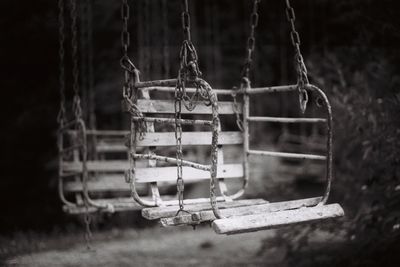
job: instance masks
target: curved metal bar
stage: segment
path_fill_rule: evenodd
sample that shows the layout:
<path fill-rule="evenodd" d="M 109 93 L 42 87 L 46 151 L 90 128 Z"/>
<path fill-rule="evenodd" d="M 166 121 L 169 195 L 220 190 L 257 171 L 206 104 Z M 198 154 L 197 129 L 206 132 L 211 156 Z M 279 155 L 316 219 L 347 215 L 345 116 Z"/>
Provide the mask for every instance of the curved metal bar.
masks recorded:
<path fill-rule="evenodd" d="M 131 197 L 138 203 L 143 206 L 148 207 L 155 207 L 159 205 L 156 198 L 151 201 L 141 198 L 139 194 L 136 189 L 136 175 L 135 171 L 136 167 L 136 159 L 134 156 L 136 153 L 136 138 L 137 140 L 136 122 L 133 116 L 131 116 L 131 120 L 129 144 L 129 153 L 128 157 L 129 157 L 130 168 L 126 171 L 125 176 L 126 180 L 129 184 L 130 189 L 131 193 Z M 138 90 L 138 87 L 136 85 L 140 83 L 140 72 L 136 68 L 133 72 L 134 90 Z M 124 97 L 130 97 L 125 95 L 124 95 Z M 129 92 L 132 94 L 135 92 Z"/>
<path fill-rule="evenodd" d="M 230 195 L 227 195 L 222 192 L 223 196 L 233 199 L 237 199 L 244 195 L 245 191 L 248 186 L 249 178 L 249 170 L 248 157 L 247 152 L 249 148 L 248 136 L 249 136 L 248 126 L 248 122 L 247 118 L 250 116 L 249 111 L 249 97 L 247 93 L 251 88 L 251 83 L 248 78 L 244 77 L 241 83 L 240 88 L 237 92 L 243 92 L 243 98 L 244 102 L 243 107 L 243 162 L 244 173 L 242 187 L 236 192 Z"/>
<path fill-rule="evenodd" d="M 82 148 L 81 152 L 82 162 L 82 177 L 83 193 L 84 201 L 89 205 L 96 208 L 100 209 L 104 209 L 109 212 L 113 212 L 114 211 L 114 207 L 111 203 L 107 203 L 102 205 L 97 203 L 92 200 L 89 194 L 88 183 L 88 178 L 87 157 L 87 135 L 85 122 L 81 119 L 78 119 L 76 122 L 77 128 L 77 132 L 81 134 L 82 142 Z"/>
<path fill-rule="evenodd" d="M 87 156 L 87 133 L 85 123 L 82 119 L 78 119 L 69 122 L 61 127 L 60 127 L 57 140 L 59 152 L 59 170 L 58 187 L 58 191 L 61 201 L 69 207 L 76 207 L 81 206 L 67 200 L 64 194 L 62 177 L 63 173 L 62 165 L 63 161 L 62 155 L 63 147 L 63 133 L 69 131 L 69 128 L 75 127 L 80 135 L 82 141 L 81 145 L 82 169 L 81 175 L 82 189 L 83 187 L 82 193 L 85 202 L 89 205 L 94 207 L 98 209 L 105 209 L 110 212 L 114 210 L 112 205 L 108 203 L 104 205 L 100 205 L 96 203 L 90 198 L 87 185 L 88 181 Z"/>
<path fill-rule="evenodd" d="M 329 197 L 333 175 L 333 149 L 332 151 L 333 143 L 333 122 L 332 109 L 329 101 L 325 93 L 319 88 L 313 85 L 309 84 L 305 88 L 319 95 L 318 96 L 322 98 L 327 115 L 326 123 L 327 135 L 326 148 L 327 146 L 326 165 L 326 185 L 324 193 L 321 199 L 320 204 L 326 204 Z M 228 198 L 234 199 L 238 198 L 243 195 L 248 185 L 249 177 L 249 168 L 247 158 L 247 151 L 249 150 L 248 143 L 248 123 L 246 118 L 249 117 L 249 111 L 248 104 L 249 101 L 247 93 L 250 91 L 250 80 L 244 80 L 240 89 L 241 92 L 244 92 L 244 102 L 245 102 L 243 110 L 243 123 L 245 123 L 244 127 L 245 131 L 243 132 L 244 138 L 244 179 L 243 183 L 242 188 L 235 193 L 231 195 L 226 195 L 222 192 L 223 196 Z M 282 86 L 278 88 L 288 88 L 294 91 L 292 86 Z M 269 92 L 268 90 L 263 92 Z"/>
<path fill-rule="evenodd" d="M 135 121 L 131 119 L 131 125 L 130 129 L 131 133 L 130 136 L 130 148 L 129 155 L 130 169 L 125 173 L 127 182 L 129 183 L 131 193 L 131 197 L 138 203 L 143 206 L 148 207 L 155 207 L 158 205 L 157 204 L 155 200 L 151 201 L 145 200 L 141 198 L 136 189 L 136 175 L 134 171 L 136 167 L 136 159 L 133 154 L 136 154 L 136 136 Z"/>
<path fill-rule="evenodd" d="M 210 201 L 213 211 L 214 215 L 218 218 L 223 218 L 218 208 L 216 192 L 215 192 L 217 181 L 217 176 L 218 154 L 218 139 L 220 124 L 218 113 L 218 101 L 217 96 L 210 85 L 204 80 L 199 78 L 194 79 L 194 84 L 198 87 L 202 87 L 206 91 L 208 98 L 212 111 L 212 126 L 211 124 L 212 132 L 211 157 L 210 174 L 211 177 L 210 182 Z"/>
<path fill-rule="evenodd" d="M 58 171 L 58 192 L 60 199 L 63 203 L 69 207 L 77 207 L 77 204 L 69 201 L 66 198 L 64 194 L 63 183 L 62 174 L 63 176 L 63 152 L 62 154 L 63 146 L 63 139 L 64 141 L 63 133 L 64 131 L 60 129 L 58 132 L 57 141 L 58 150 L 59 154 L 58 162 L 59 166 Z"/>
<path fill-rule="evenodd" d="M 321 200 L 320 204 L 326 204 L 330 193 L 333 176 L 333 145 L 332 147 L 333 141 L 333 122 L 332 109 L 329 101 L 325 93 L 319 88 L 313 85 L 309 84 L 305 88 L 317 93 L 322 99 L 327 113 L 327 119 L 326 123 L 327 129 L 327 141 L 326 146 L 327 146 L 326 169 L 326 184 L 325 191 Z"/>

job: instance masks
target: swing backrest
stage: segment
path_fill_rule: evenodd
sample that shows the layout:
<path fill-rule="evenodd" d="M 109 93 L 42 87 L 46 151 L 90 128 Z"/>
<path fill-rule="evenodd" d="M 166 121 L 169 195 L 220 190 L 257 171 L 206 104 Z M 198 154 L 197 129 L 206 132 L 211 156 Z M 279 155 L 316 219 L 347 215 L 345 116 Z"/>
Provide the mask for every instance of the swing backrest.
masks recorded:
<path fill-rule="evenodd" d="M 145 87 L 140 89 L 142 94 L 137 101 L 137 105 L 145 117 L 151 117 L 174 118 L 175 111 L 174 102 L 174 87 Z M 184 125 L 182 135 L 183 159 L 202 164 L 209 164 L 210 147 L 212 134 L 209 126 L 197 125 Z M 175 158 L 176 148 L 176 141 L 175 137 L 174 124 L 167 125 L 163 124 L 154 124 L 148 123 L 147 131 L 142 140 L 137 138 L 137 148 L 150 153 L 154 152 L 158 155 L 163 155 Z M 224 150 L 229 150 L 228 146 L 242 146 L 243 142 L 242 132 L 235 130 L 227 130 L 223 127 L 219 133 L 218 144 L 219 151 L 218 158 L 218 173 L 217 178 L 222 179 L 243 178 L 243 168 L 241 160 L 232 160 L 228 163 L 223 160 L 227 153 L 224 154 Z M 142 165 L 136 169 L 136 182 L 142 184 L 168 182 L 171 184 L 176 184 L 177 174 L 176 165 L 170 165 L 152 160 L 142 160 Z M 183 166 L 183 177 L 185 184 L 190 183 L 198 183 L 206 180 L 208 187 L 210 176 L 210 172 Z M 205 120 L 210 119 L 211 107 L 207 106 L 203 103 L 199 103 L 194 110 L 190 111 L 182 105 L 182 119 L 192 119 Z M 218 101 L 219 113 L 220 120 L 232 121 L 234 126 L 232 129 L 237 129 L 234 124 L 235 113 L 234 106 L 232 101 Z M 213 90 L 217 95 L 224 94 L 231 94 L 232 90 Z M 191 89 L 187 91 L 192 93 Z M 240 107 L 238 112 L 241 112 Z"/>
<path fill-rule="evenodd" d="M 89 175 L 88 190 L 93 199 L 110 199 L 130 196 L 130 188 L 123 175 L 129 168 L 128 154 L 129 150 L 127 146 L 129 131 L 96 131 L 87 131 L 88 144 L 92 141 L 97 152 L 97 158 L 89 157 L 87 167 Z M 176 167 L 151 160 L 137 160 L 136 179 L 139 194 L 148 195 L 148 184 L 157 183 L 162 193 L 176 183 L 177 172 Z M 174 125 L 157 124 L 147 123 L 148 127 L 143 139 L 137 138 L 137 151 L 147 153 L 155 151 L 161 155 L 175 157 L 176 145 Z M 211 139 L 211 132 L 208 126 L 194 126 L 183 126 L 182 142 L 184 159 L 203 164 L 209 164 L 209 159 Z M 226 146 L 242 146 L 243 142 L 242 132 L 222 129 L 219 134 L 218 175 L 219 179 L 243 178 L 243 167 L 241 161 L 241 152 L 237 157 L 229 153 L 225 153 L 230 159 L 228 164 L 224 162 L 224 148 L 230 151 Z M 174 88 L 165 88 L 161 92 L 155 88 L 143 88 L 142 96 L 137 103 L 138 107 L 146 117 L 163 117 L 174 118 L 174 103 L 173 96 Z M 183 166 L 183 178 L 186 184 L 198 183 L 210 179 L 210 172 Z M 230 123 L 233 129 L 237 129 L 235 122 L 235 111 L 232 101 L 219 101 L 219 112 L 221 120 Z M 211 114 L 211 108 L 203 104 L 199 104 L 192 112 L 182 106 L 182 118 L 192 119 L 200 119 L 207 117 Z M 72 176 L 65 178 L 64 187 L 65 193 L 79 195 L 83 189 L 81 180 Z M 77 155 L 69 160 L 62 161 L 62 170 L 66 173 L 77 173 L 82 172 L 82 165 L 81 158 Z M 230 95 L 231 90 L 221 90 L 215 92 Z M 76 131 L 68 131 L 72 140 L 76 135 Z M 170 195 L 165 198 L 170 200 Z M 239 107 L 238 112 L 242 112 Z"/>

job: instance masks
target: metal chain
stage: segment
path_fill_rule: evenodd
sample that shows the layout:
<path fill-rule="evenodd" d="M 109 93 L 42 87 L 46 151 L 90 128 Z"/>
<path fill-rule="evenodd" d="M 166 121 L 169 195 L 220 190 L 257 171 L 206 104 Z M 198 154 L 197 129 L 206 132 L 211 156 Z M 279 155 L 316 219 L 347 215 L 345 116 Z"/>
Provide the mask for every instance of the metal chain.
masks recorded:
<path fill-rule="evenodd" d="M 178 81 L 177 86 L 182 89 L 182 99 L 185 106 L 189 111 L 193 111 L 196 106 L 196 101 L 198 101 L 200 97 L 204 98 L 206 94 L 201 87 L 196 87 L 196 91 L 191 97 L 187 96 L 185 83 L 188 79 L 193 80 L 202 75 L 198 65 L 198 57 L 197 52 L 191 40 L 191 29 L 189 8 L 188 4 L 188 0 L 182 0 L 182 11 L 181 15 L 182 23 L 182 27 L 184 36 L 184 40 L 181 47 L 180 54 L 180 66 L 178 76 Z"/>
<path fill-rule="evenodd" d="M 130 7 L 127 0 L 122 0 L 121 7 L 121 17 L 122 21 L 121 40 L 122 50 L 123 54 L 120 60 L 120 64 L 124 72 L 123 96 L 128 106 L 128 110 L 132 116 L 141 118 L 145 118 L 135 103 L 136 96 L 134 93 L 134 82 L 135 76 L 139 71 L 128 56 L 128 50 L 130 46 L 130 33 L 128 29 L 128 25 L 130 16 Z M 139 139 L 143 140 L 146 130 L 147 132 L 147 126 L 145 120 L 141 120 L 132 123 L 136 123 L 138 127 L 137 128 L 139 132 Z"/>
<path fill-rule="evenodd" d="M 244 127 L 242 118 L 240 117 L 239 106 L 238 102 L 237 101 L 237 92 L 233 90 L 239 90 L 235 87 L 234 87 L 231 95 L 233 99 L 233 110 L 235 114 L 236 118 L 236 123 L 240 131 L 242 132 L 244 131 Z"/>
<path fill-rule="evenodd" d="M 88 44 L 88 86 L 89 112 L 88 110 L 89 116 L 89 124 L 91 129 L 96 129 L 96 122 L 95 103 L 94 82 L 93 55 L 93 4 L 92 0 L 86 0 L 87 4 L 87 13 L 88 17 L 87 24 L 88 30 L 87 34 Z"/>
<path fill-rule="evenodd" d="M 182 24 L 184 36 L 184 40 L 191 42 L 190 22 L 190 16 L 189 9 L 188 0 L 182 0 L 182 4 L 183 8 L 181 15 L 182 19 Z"/>
<path fill-rule="evenodd" d="M 252 62 L 252 59 L 253 53 L 255 49 L 255 40 L 256 42 L 255 35 L 255 30 L 258 25 L 259 14 L 258 13 L 258 6 L 261 0 L 254 0 L 252 12 L 250 18 L 250 34 L 247 40 L 247 54 L 244 65 L 242 71 L 242 78 L 247 77 L 245 78 L 249 78 L 250 70 Z"/>
<path fill-rule="evenodd" d="M 121 16 L 123 24 L 122 26 L 121 37 L 121 41 L 123 52 L 123 57 L 128 58 L 128 49 L 130 45 L 130 34 L 128 30 L 128 25 L 130 14 L 130 8 L 127 0 L 122 0 L 121 11 Z"/>
<path fill-rule="evenodd" d="M 184 189 L 183 170 L 182 163 L 183 159 L 182 144 L 182 126 L 181 121 L 182 101 L 184 101 L 185 107 L 189 110 L 193 110 L 195 106 L 193 99 L 199 95 L 195 93 L 192 98 L 188 97 L 186 93 L 186 81 L 189 79 L 196 79 L 201 73 L 198 67 L 196 49 L 191 41 L 190 26 L 190 18 L 188 0 L 182 0 L 182 11 L 181 15 L 184 40 L 180 52 L 180 67 L 178 72 L 177 85 L 175 91 L 175 102 L 174 106 L 175 112 L 175 131 L 176 147 L 177 169 L 177 187 L 179 206 L 178 213 L 184 211 L 184 203 L 183 199 Z"/>
<path fill-rule="evenodd" d="M 180 68 L 178 74 L 178 79 L 177 86 L 175 90 L 175 100 L 174 104 L 175 118 L 175 131 L 176 147 L 177 169 L 177 187 L 179 207 L 178 213 L 184 210 L 184 189 L 183 170 L 182 163 L 183 159 L 182 144 L 182 129 L 181 118 L 182 102 L 185 90 L 185 84 L 187 77 L 186 69 L 187 59 L 187 47 L 191 39 L 190 32 L 190 17 L 187 0 L 183 0 L 182 23 L 183 30 L 184 36 L 184 41 L 180 53 Z"/>
<path fill-rule="evenodd" d="M 85 232 L 84 236 L 87 250 L 91 250 L 92 249 L 91 245 L 92 235 L 91 226 L 92 218 L 89 213 L 89 209 L 88 204 L 85 204 L 85 212 L 84 216 L 85 228 Z"/>
<path fill-rule="evenodd" d="M 77 9 L 77 4 L 76 0 L 70 0 L 70 10 L 71 24 L 72 38 L 71 40 L 72 52 L 73 74 L 72 72 L 73 80 L 73 89 L 74 93 L 73 104 L 73 110 L 76 120 L 82 119 L 82 114 L 81 101 L 79 93 L 80 88 L 79 85 L 79 69 L 78 46 L 78 35 L 77 22 L 78 18 Z M 84 218 L 86 230 L 85 235 L 86 244 L 88 249 L 91 249 L 90 241 L 91 239 L 91 229 L 90 231 L 91 216 L 88 211 L 89 207 L 89 204 L 85 197 L 84 203 L 85 207 L 85 211 Z M 84 192 L 87 192 L 87 188 L 86 179 L 83 179 Z M 86 147 L 83 146 L 82 157 L 86 157 Z M 83 175 L 85 175 L 86 170 L 83 170 Z M 80 138 L 85 138 L 84 136 Z"/>
<path fill-rule="evenodd" d="M 170 59 L 169 50 L 169 39 L 168 34 L 169 36 L 168 25 L 168 9 L 167 0 L 162 0 L 161 4 L 162 6 L 162 20 L 164 25 L 163 30 L 163 57 L 164 61 L 163 64 L 164 76 L 165 78 L 169 77 L 170 71 L 169 63 Z"/>
<path fill-rule="evenodd" d="M 182 127 L 181 120 L 182 98 L 183 94 L 182 87 L 177 87 L 175 91 L 175 100 L 174 104 L 175 110 L 175 131 L 176 147 L 177 169 L 177 187 L 179 206 L 179 212 L 184 210 L 183 196 L 184 190 L 183 170 L 182 163 L 183 159 L 182 144 Z"/>
<path fill-rule="evenodd" d="M 290 25 L 290 32 L 291 42 L 295 50 L 295 67 L 298 75 L 298 79 L 297 84 L 299 92 L 299 98 L 300 108 L 303 113 L 305 112 L 308 100 L 308 95 L 305 86 L 309 84 L 309 81 L 307 75 L 307 71 L 301 51 L 300 46 L 301 42 L 299 34 L 296 30 L 295 23 L 296 18 L 294 10 L 291 6 L 289 0 L 286 0 L 286 14 L 287 20 Z"/>
<path fill-rule="evenodd" d="M 80 88 L 79 85 L 79 71 L 78 40 L 78 36 L 77 21 L 78 17 L 77 12 L 77 7 L 76 0 L 70 0 L 71 9 L 70 7 L 71 25 L 72 37 L 71 41 L 72 51 L 73 74 L 72 72 L 73 80 L 73 89 L 74 93 L 73 102 L 73 108 L 74 114 L 76 119 L 81 119 L 82 115 L 81 101 L 79 93 Z"/>
<path fill-rule="evenodd" d="M 256 40 L 255 35 L 255 31 L 258 25 L 259 16 L 258 11 L 258 6 L 261 0 L 254 0 L 253 5 L 252 12 L 250 16 L 250 32 L 249 36 L 247 40 L 247 46 L 246 50 L 247 52 L 245 61 L 242 69 L 241 76 L 241 83 L 243 83 L 245 79 L 249 79 L 251 66 L 253 59 L 252 59 L 255 48 L 255 44 Z M 237 96 L 236 91 L 232 93 L 233 101 L 233 109 L 235 113 L 236 117 L 236 123 L 239 129 L 243 132 L 243 121 L 240 116 L 239 107 L 236 96 Z"/>
<path fill-rule="evenodd" d="M 64 6 L 64 0 L 59 0 L 58 3 L 59 14 L 58 18 L 59 22 L 59 50 L 60 70 L 59 77 L 60 109 L 57 118 L 57 120 L 61 128 L 67 120 L 66 115 L 66 111 L 65 104 L 66 100 L 65 93 L 65 50 L 64 46 L 65 40 L 65 29 Z"/>

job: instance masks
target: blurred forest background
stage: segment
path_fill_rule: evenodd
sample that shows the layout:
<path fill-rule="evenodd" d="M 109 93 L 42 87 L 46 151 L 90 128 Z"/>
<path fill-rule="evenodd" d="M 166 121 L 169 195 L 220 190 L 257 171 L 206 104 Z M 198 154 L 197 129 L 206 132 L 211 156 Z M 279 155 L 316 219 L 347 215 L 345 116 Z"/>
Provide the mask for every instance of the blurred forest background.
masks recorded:
<path fill-rule="evenodd" d="M 289 258 L 299 266 L 310 264 L 306 261 L 317 254 L 319 261 L 341 266 L 377 266 L 400 266 L 400 237 L 400 11 L 398 1 L 382 0 L 302 0 L 293 2 L 297 17 L 296 24 L 301 37 L 301 45 L 311 82 L 321 87 L 327 94 L 333 106 L 335 133 L 335 176 L 331 201 L 341 202 L 347 217 L 337 223 L 318 226 L 325 227 L 335 235 L 343 236 L 346 241 L 339 246 L 307 249 L 307 234 L 320 230 L 314 225 L 281 230 L 279 237 L 265 242 L 283 243 L 290 249 Z M 79 219 L 64 214 L 57 196 L 57 176 L 56 119 L 59 106 L 58 83 L 58 42 L 57 1 L 0 1 L 0 58 L 2 98 L 1 127 L 0 138 L 3 142 L 1 156 L 0 201 L 3 205 L 0 217 L 0 238 L 5 241 L 34 233 L 63 233 L 80 226 Z M 200 66 L 205 78 L 214 88 L 229 88 L 238 84 L 241 67 L 243 63 L 248 32 L 251 1 L 205 0 L 192 0 L 191 4 L 193 41 L 199 53 Z M 131 41 L 130 55 L 140 70 L 144 80 L 177 76 L 178 54 L 182 38 L 179 1 L 145 0 L 130 1 L 132 16 L 130 21 Z M 122 51 L 120 41 L 121 22 L 119 1 L 103 1 L 93 0 L 93 49 L 94 83 L 97 123 L 99 129 L 123 129 L 127 122 L 120 109 L 121 90 L 123 76 L 119 64 Z M 288 25 L 284 10 L 284 1 L 262 0 L 260 8 L 260 19 L 256 34 L 256 49 L 252 76 L 253 86 L 279 85 L 296 82 Z M 119 218 L 105 218 L 97 227 L 101 230 L 111 226 L 130 227 L 143 224 L 137 216 Z M 265 98 L 262 107 L 274 103 Z M 161 18 L 167 16 L 167 25 Z M 259 129 L 261 137 L 265 129 Z"/>

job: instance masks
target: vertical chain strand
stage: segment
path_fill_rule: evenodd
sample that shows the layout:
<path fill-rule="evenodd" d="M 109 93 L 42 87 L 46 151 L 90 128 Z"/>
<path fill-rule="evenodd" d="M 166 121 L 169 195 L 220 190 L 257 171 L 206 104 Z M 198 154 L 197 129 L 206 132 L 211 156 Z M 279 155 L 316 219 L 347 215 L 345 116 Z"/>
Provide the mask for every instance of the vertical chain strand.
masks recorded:
<path fill-rule="evenodd" d="M 258 9 L 259 4 L 262 0 L 254 0 L 253 3 L 252 12 L 250 16 L 250 32 L 249 36 L 247 40 L 246 57 L 242 70 L 241 75 L 241 83 L 242 83 L 249 79 L 251 66 L 253 60 L 252 58 L 254 53 L 256 40 L 255 35 L 255 31 L 258 25 L 259 18 Z M 232 93 L 233 101 L 233 109 L 235 113 L 236 117 L 236 123 L 240 131 L 244 131 L 243 125 L 243 121 L 240 116 L 239 109 L 239 105 L 236 98 L 237 94 L 236 92 Z"/>
<path fill-rule="evenodd" d="M 184 40 L 191 42 L 190 23 L 190 18 L 189 9 L 188 0 L 182 0 L 183 10 L 181 15 L 182 21 L 182 25 L 184 36 Z"/>
<path fill-rule="evenodd" d="M 72 74 L 73 78 L 73 89 L 74 93 L 73 104 L 73 109 L 76 121 L 82 120 L 82 113 L 81 102 L 79 92 L 80 89 L 79 84 L 79 69 L 78 46 L 78 33 L 77 22 L 78 18 L 77 9 L 77 4 L 76 0 L 70 0 L 70 6 L 71 28 L 72 37 L 71 41 L 73 70 Z M 89 205 L 87 198 L 85 197 L 84 201 L 85 209 L 84 220 L 86 228 L 85 237 L 87 249 L 91 249 L 90 240 L 91 242 L 91 229 L 90 231 L 91 216 L 88 211 Z M 87 169 L 85 169 L 86 164 L 83 164 L 82 177 L 83 191 L 85 195 L 88 191 L 87 184 Z M 87 149 L 85 145 L 82 149 L 82 162 L 86 161 L 87 157 Z M 79 128 L 82 140 L 86 140 L 85 132 L 83 129 Z M 81 143 L 86 143 L 85 141 Z"/>
<path fill-rule="evenodd" d="M 184 210 L 184 186 L 182 162 L 183 158 L 182 145 L 182 129 L 181 118 L 182 101 L 188 98 L 186 95 L 186 82 L 189 77 L 194 78 L 198 76 L 200 72 L 198 69 L 197 60 L 197 53 L 191 41 L 190 28 L 190 18 L 188 0 L 182 0 L 182 11 L 181 16 L 184 39 L 180 53 L 180 67 L 178 72 L 177 85 L 175 91 L 175 102 L 174 106 L 175 116 L 175 130 L 176 148 L 177 170 L 177 187 L 179 206 L 178 213 Z M 189 105 L 184 105 L 190 110 L 195 108 L 190 98 L 188 100 Z"/>
<path fill-rule="evenodd" d="M 254 0 L 253 5 L 252 12 L 250 18 L 250 32 L 249 36 L 247 40 L 247 46 L 246 50 L 247 54 L 244 65 L 242 71 L 242 78 L 247 77 L 245 78 L 249 78 L 249 75 L 252 62 L 252 58 L 255 48 L 255 41 L 256 43 L 255 34 L 255 30 L 258 25 L 259 14 L 258 13 L 258 6 L 261 0 Z"/>
<path fill-rule="evenodd" d="M 79 67 L 78 44 L 78 35 L 77 22 L 78 18 L 77 11 L 77 5 L 76 0 L 70 0 L 70 4 L 71 28 L 72 37 L 71 41 L 72 51 L 73 74 L 72 72 L 73 80 L 73 89 L 74 93 L 73 104 L 73 108 L 74 114 L 76 119 L 81 119 L 82 115 L 81 101 L 79 93 L 80 88 L 79 85 Z"/>
<path fill-rule="evenodd" d="M 58 18 L 59 26 L 59 59 L 60 63 L 59 82 L 60 104 L 60 108 L 57 119 L 60 126 L 62 128 L 67 119 L 66 114 L 65 101 L 66 103 L 65 94 L 65 50 L 64 46 L 65 40 L 65 29 L 64 6 L 64 0 L 59 0 L 58 3 L 59 14 Z"/>
<path fill-rule="evenodd" d="M 300 108 L 303 113 L 305 112 L 308 100 L 308 96 L 307 92 L 305 88 L 309 83 L 307 75 L 307 71 L 301 51 L 300 46 L 301 42 L 299 34 L 296 29 L 295 24 L 296 17 L 295 12 L 291 5 L 289 0 L 285 0 L 286 8 L 286 18 L 289 23 L 290 27 L 290 34 L 291 42 L 295 50 L 295 64 L 298 77 L 297 84 L 299 92 L 299 98 Z"/>
<path fill-rule="evenodd" d="M 162 19 L 164 27 L 163 28 L 163 53 L 164 63 L 163 61 L 164 67 L 163 65 L 164 71 L 164 76 L 165 78 L 169 77 L 170 72 L 169 61 L 170 56 L 169 55 L 169 42 L 168 37 L 169 33 L 168 29 L 168 9 L 167 0 L 162 0 Z"/>
<path fill-rule="evenodd" d="M 128 28 L 130 16 L 130 7 L 127 0 L 122 0 L 121 5 L 121 13 L 122 25 L 121 36 L 122 56 L 120 60 L 120 64 L 124 72 L 123 97 L 128 107 L 129 113 L 133 116 L 143 118 L 143 115 L 135 103 L 136 98 L 134 90 L 134 83 L 139 71 L 128 56 L 128 52 L 130 45 L 130 34 Z M 133 127 L 139 131 L 139 138 L 143 140 L 146 129 L 146 124 L 144 121 L 132 122 L 133 123 L 138 124 L 138 127 Z"/>
<path fill-rule="evenodd" d="M 122 0 L 121 11 L 121 16 L 123 24 L 122 30 L 121 33 L 121 42 L 123 51 L 123 55 L 127 57 L 128 55 L 128 51 L 130 44 L 130 34 L 128 30 L 128 25 L 130 13 L 130 8 L 127 0 Z"/>
<path fill-rule="evenodd" d="M 87 12 L 88 16 L 87 23 L 88 30 L 87 34 L 88 42 L 88 87 L 89 109 L 89 124 L 91 129 L 95 129 L 96 127 L 95 98 L 94 88 L 95 86 L 95 81 L 93 65 L 93 28 L 93 5 L 92 0 L 87 0 Z"/>

